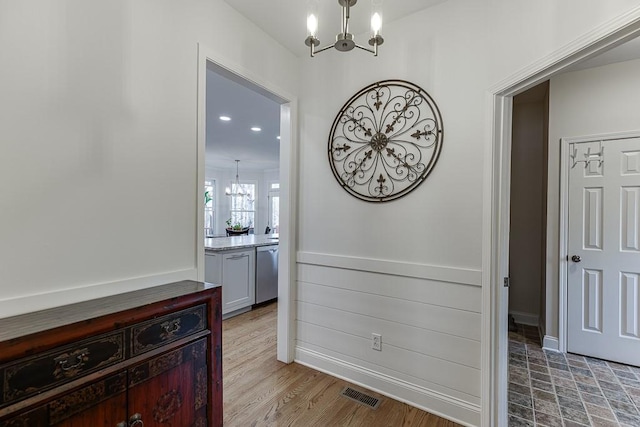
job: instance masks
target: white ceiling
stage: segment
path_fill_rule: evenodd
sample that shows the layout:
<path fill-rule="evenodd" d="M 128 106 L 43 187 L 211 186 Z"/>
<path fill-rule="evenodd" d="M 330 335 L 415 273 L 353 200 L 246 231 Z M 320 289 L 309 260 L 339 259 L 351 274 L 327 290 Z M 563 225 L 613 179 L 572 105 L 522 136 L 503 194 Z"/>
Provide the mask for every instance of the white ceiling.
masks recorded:
<path fill-rule="evenodd" d="M 239 170 L 254 170 L 277 169 L 279 165 L 279 141 L 277 137 L 280 131 L 280 104 L 259 93 L 208 69 L 207 76 L 206 115 L 206 166 L 223 169 L 235 169 L 235 159 L 240 160 Z M 231 117 L 231 121 L 223 122 L 219 118 L 222 114 Z M 261 127 L 261 132 L 250 131 L 253 126 Z"/>
<path fill-rule="evenodd" d="M 307 35 L 306 20 L 308 10 L 308 0 L 224 0 L 228 4 L 255 24 L 286 48 L 297 55 L 307 55 L 309 48 L 305 46 L 304 41 Z M 320 48 L 334 43 L 336 34 L 340 31 L 341 19 L 341 8 L 336 0 L 317 0 L 318 8 L 318 37 L 321 42 Z M 382 34 L 384 37 L 384 24 L 443 2 L 447 0 L 388 0 L 383 2 L 382 7 L 383 23 Z M 371 7 L 371 0 L 359 0 L 352 10 L 350 18 L 350 32 L 355 35 L 368 33 L 370 27 Z M 368 47 L 367 40 L 360 40 L 356 37 L 357 43 Z"/>

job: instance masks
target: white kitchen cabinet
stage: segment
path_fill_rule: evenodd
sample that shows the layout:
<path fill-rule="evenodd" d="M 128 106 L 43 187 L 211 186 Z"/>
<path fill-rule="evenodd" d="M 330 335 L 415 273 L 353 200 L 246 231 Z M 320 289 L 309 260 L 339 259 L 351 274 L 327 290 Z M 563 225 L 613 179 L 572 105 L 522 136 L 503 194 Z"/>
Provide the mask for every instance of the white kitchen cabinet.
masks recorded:
<path fill-rule="evenodd" d="M 205 282 L 216 284 L 222 284 L 222 254 L 215 252 L 205 252 Z"/>
<path fill-rule="evenodd" d="M 222 312 L 225 318 L 248 311 L 256 302 L 256 268 L 257 262 L 256 249 L 267 245 L 272 252 L 278 243 L 278 235 L 272 234 L 212 238 L 205 239 L 205 281 L 222 285 Z M 262 289 L 264 282 L 264 269 L 260 268 L 261 278 L 259 285 Z M 277 260 L 274 265 L 277 270 Z"/>
<path fill-rule="evenodd" d="M 255 248 L 245 248 L 247 249 L 231 250 L 216 252 L 207 252 L 205 256 L 205 281 L 222 284 L 222 314 L 225 315 L 246 308 L 250 308 L 255 302 Z"/>
<path fill-rule="evenodd" d="M 222 297 L 223 315 L 246 307 L 249 307 L 255 303 L 255 251 L 253 247 L 249 249 L 228 251 L 222 252 Z"/>

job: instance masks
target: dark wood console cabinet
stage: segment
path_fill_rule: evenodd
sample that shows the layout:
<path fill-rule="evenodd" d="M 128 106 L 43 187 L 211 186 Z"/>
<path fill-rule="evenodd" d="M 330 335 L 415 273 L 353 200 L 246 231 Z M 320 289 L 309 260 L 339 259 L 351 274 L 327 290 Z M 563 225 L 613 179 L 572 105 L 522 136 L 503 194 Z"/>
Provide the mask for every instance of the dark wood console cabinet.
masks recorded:
<path fill-rule="evenodd" d="M 8 318 L 0 319 L 0 427 L 199 427 L 222 426 L 222 378 L 221 287 L 192 281 L 183 281 Z"/>

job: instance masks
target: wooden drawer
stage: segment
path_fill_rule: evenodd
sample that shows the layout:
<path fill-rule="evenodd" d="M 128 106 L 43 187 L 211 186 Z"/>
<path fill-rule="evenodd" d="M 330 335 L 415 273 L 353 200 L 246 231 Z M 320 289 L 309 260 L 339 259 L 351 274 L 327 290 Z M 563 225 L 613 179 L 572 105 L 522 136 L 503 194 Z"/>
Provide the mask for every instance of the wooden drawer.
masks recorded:
<path fill-rule="evenodd" d="M 48 404 L 49 422 L 50 425 L 55 425 L 82 412 L 87 412 L 101 403 L 122 394 L 126 392 L 126 372 L 120 372 L 120 373 L 100 380 L 78 390 L 53 401 Z M 119 420 L 127 418 L 124 416 L 117 418 Z M 123 402 L 125 397 L 122 397 Z"/>
<path fill-rule="evenodd" d="M 0 396 L 0 407 L 39 393 L 83 376 L 89 373 L 124 360 L 125 356 L 125 330 L 120 330 L 69 345 L 57 348 L 33 357 L 21 359 L 16 362 L 0 366 L 0 373 L 2 392 Z"/>
<path fill-rule="evenodd" d="M 108 406 L 109 400 L 120 395 L 120 400 L 125 404 L 126 380 L 126 372 L 121 372 L 115 375 L 102 379 L 52 401 L 46 404 L 24 413 L 10 417 L 4 421 L 0 421 L 0 427 L 43 427 L 57 425 L 64 421 L 74 417 L 83 412 L 87 413 L 104 402 L 108 403 L 104 409 L 115 419 L 109 426 L 115 426 L 117 422 L 126 419 L 126 413 L 122 407 L 122 414 L 114 413 L 120 408 Z M 89 425 L 86 423 L 68 422 L 62 425 Z M 104 422 L 108 422 L 99 418 L 95 421 Z M 92 426 L 97 424 L 91 422 Z"/>
<path fill-rule="evenodd" d="M 0 421 L 0 427 L 32 427 L 48 426 L 48 415 L 46 406 L 41 407 L 8 419 L 4 421 Z"/>
<path fill-rule="evenodd" d="M 131 348 L 132 356 L 137 355 L 156 348 L 176 340 L 204 330 L 207 326 L 206 305 L 203 304 L 138 324 L 132 327 L 131 338 Z"/>

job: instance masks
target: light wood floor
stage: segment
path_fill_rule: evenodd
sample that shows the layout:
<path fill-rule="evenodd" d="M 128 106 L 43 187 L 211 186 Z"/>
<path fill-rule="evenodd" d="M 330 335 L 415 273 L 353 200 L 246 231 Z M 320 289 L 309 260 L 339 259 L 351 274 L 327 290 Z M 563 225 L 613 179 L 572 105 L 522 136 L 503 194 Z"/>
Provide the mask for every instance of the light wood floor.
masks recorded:
<path fill-rule="evenodd" d="M 277 306 L 275 303 L 223 321 L 223 370 L 224 420 L 225 426 L 291 426 L 296 427 L 319 426 L 360 426 L 365 427 L 388 426 L 417 426 L 454 427 L 460 425 L 436 416 L 295 363 L 287 365 L 276 360 L 276 320 Z M 383 400 L 375 411 L 338 395 L 346 385 Z"/>

